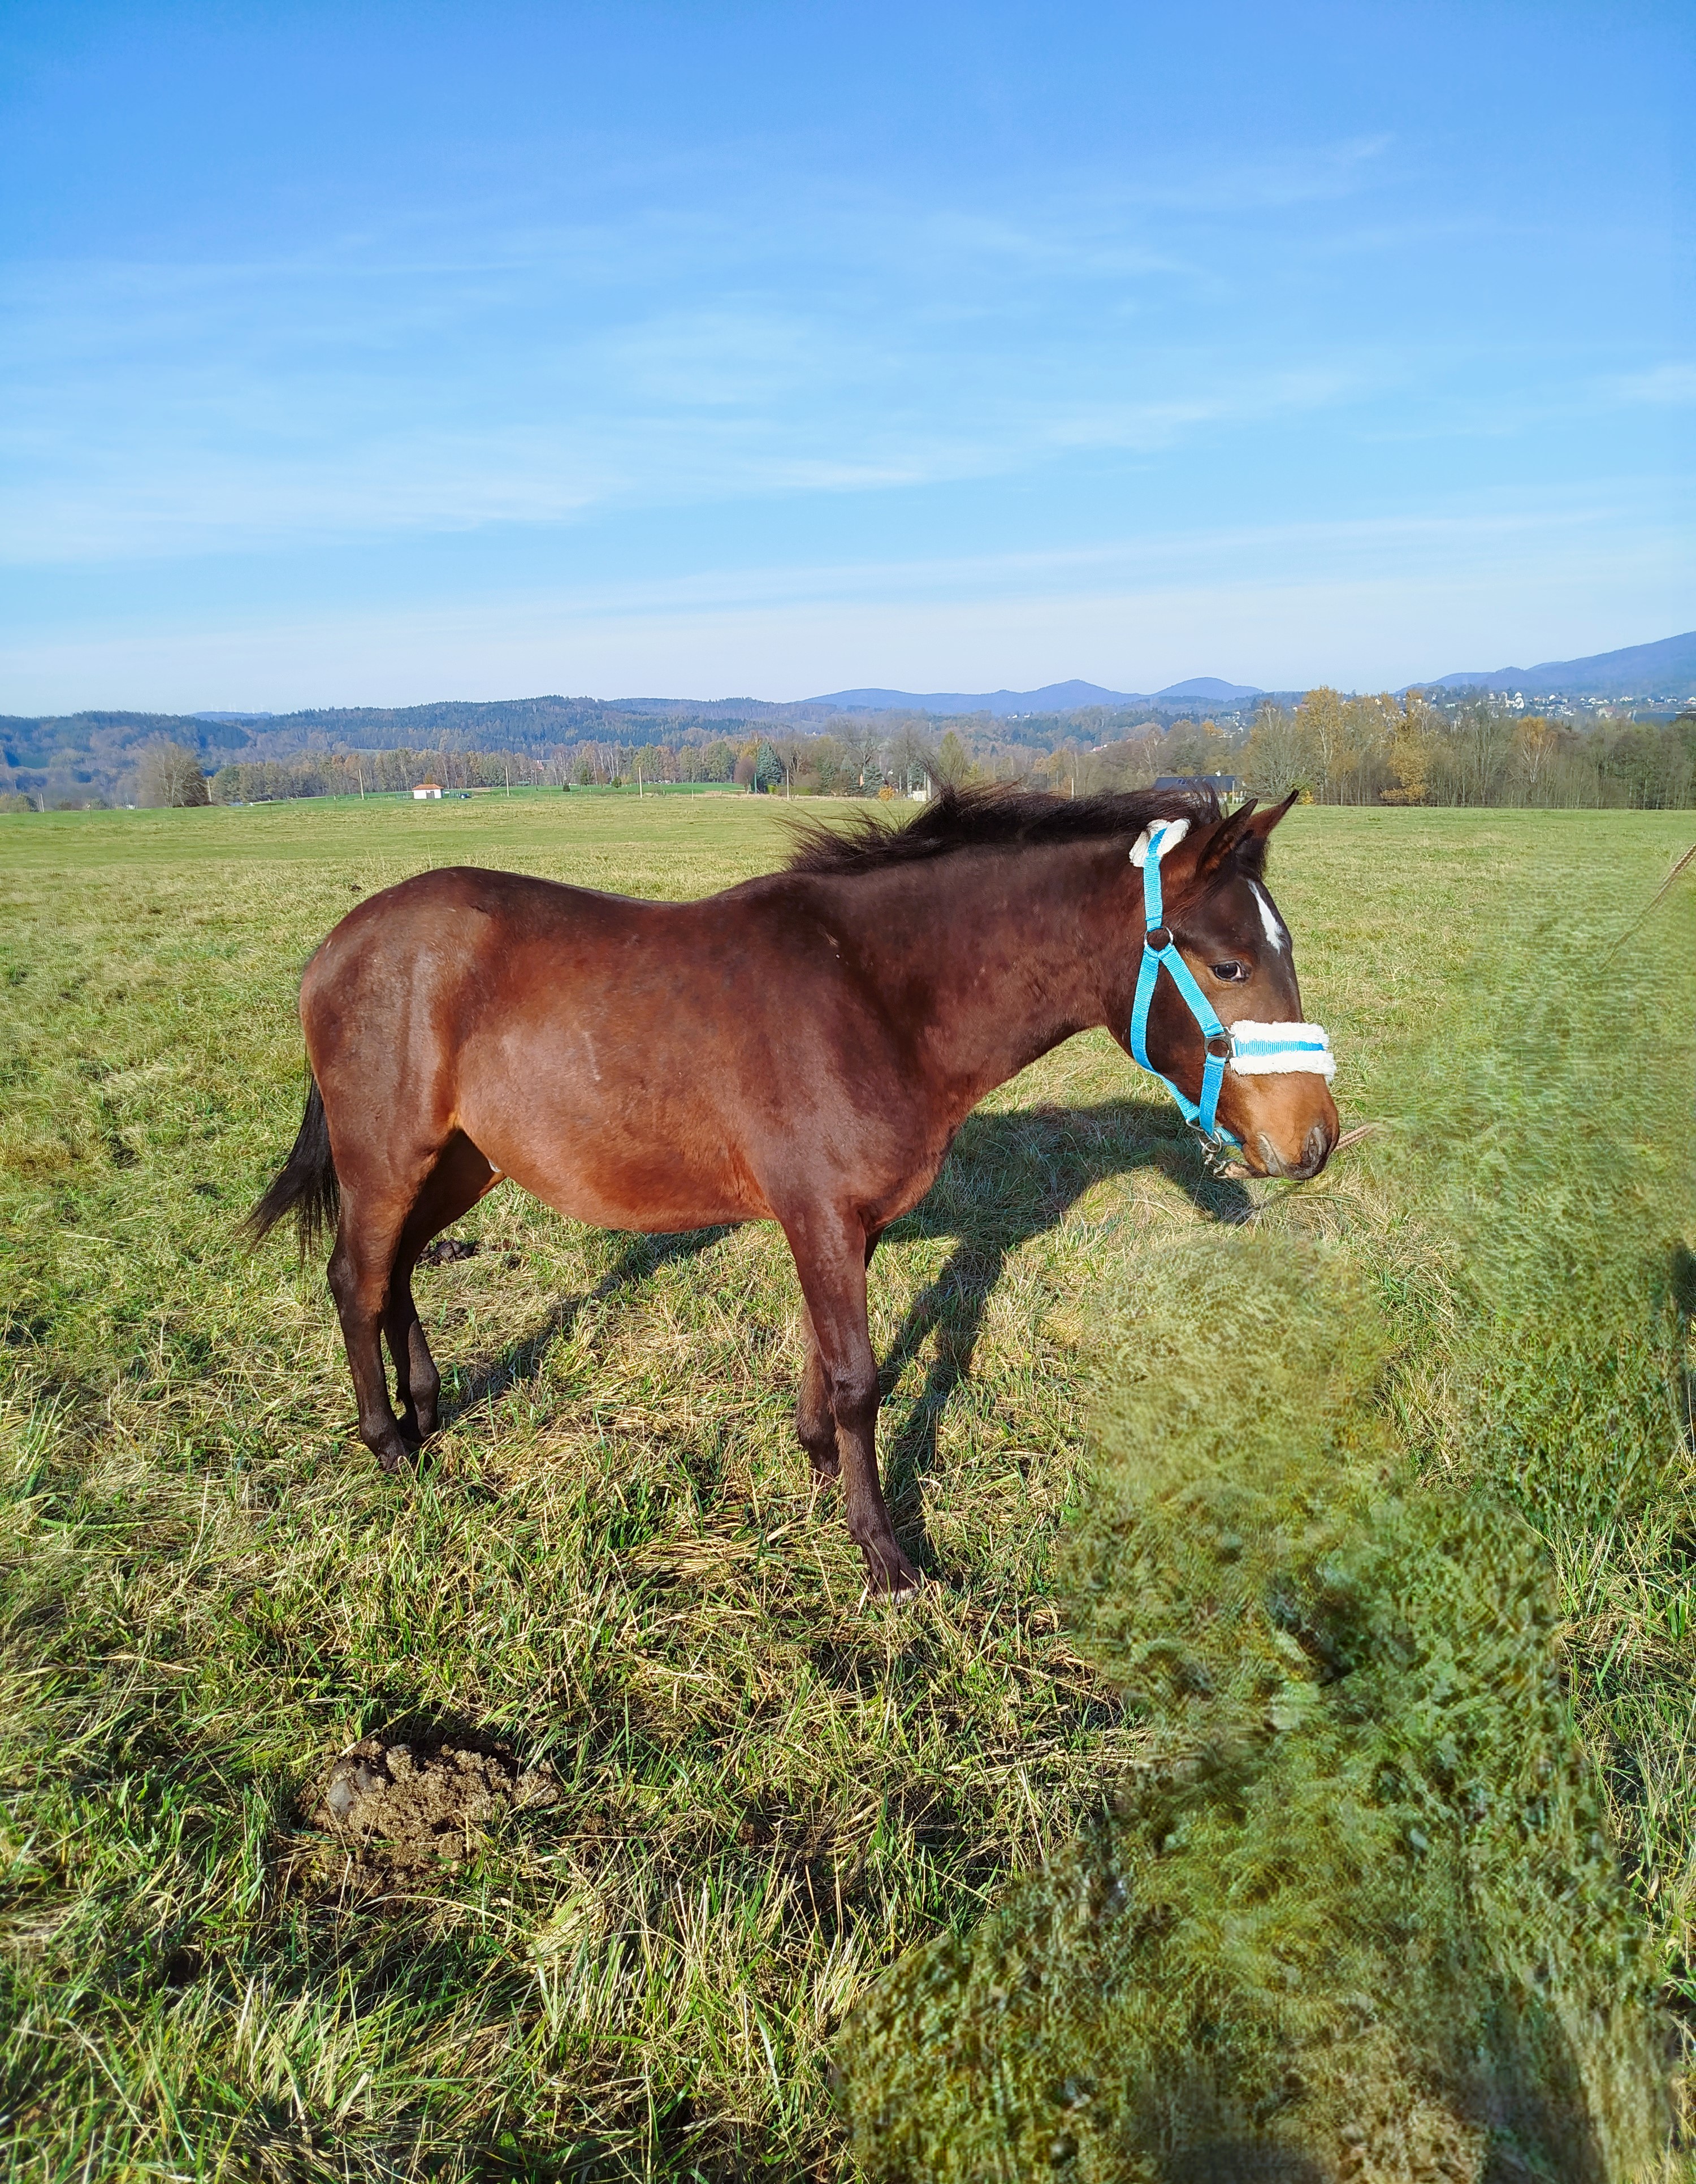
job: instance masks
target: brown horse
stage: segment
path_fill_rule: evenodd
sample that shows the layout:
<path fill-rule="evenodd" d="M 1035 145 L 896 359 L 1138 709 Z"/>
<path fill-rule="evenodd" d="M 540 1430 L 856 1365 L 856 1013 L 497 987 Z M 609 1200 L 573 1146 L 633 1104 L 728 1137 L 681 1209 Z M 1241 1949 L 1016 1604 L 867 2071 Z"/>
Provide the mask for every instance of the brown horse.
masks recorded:
<path fill-rule="evenodd" d="M 919 1581 L 896 1540 L 879 1482 L 875 1439 L 880 1384 L 866 1318 L 866 1268 L 880 1234 L 925 1195 L 963 1118 L 986 1094 L 1074 1033 L 1104 1025 L 1125 1044 L 1143 945 L 1143 873 L 1132 858 L 1152 822 L 1183 817 L 1188 827 L 1161 861 L 1165 925 L 1221 1019 L 1286 1024 L 1301 1015 L 1287 935 L 1259 883 L 1269 833 L 1288 805 L 1222 816 L 1212 796 L 1149 793 L 1065 800 L 999 789 L 947 793 L 898 830 L 869 815 L 846 832 L 809 828 L 785 870 L 690 903 L 651 903 L 475 867 L 429 871 L 362 902 L 326 938 L 304 973 L 299 1005 L 312 1082 L 294 1150 L 250 1218 L 259 1237 L 292 1210 L 305 1245 L 322 1224 L 336 1223 L 328 1276 L 343 1331 L 364 1440 L 386 1469 L 398 1470 L 436 1427 L 439 1379 L 412 1299 L 411 1273 L 427 1242 L 508 1176 L 567 1217 L 612 1228 L 667 1233 L 769 1218 L 784 1228 L 808 1311 L 798 1432 L 819 1479 L 842 1478 L 847 1523 L 876 1590 L 900 1596 Z M 1242 1074 L 1226 1068 L 1218 1111 L 1253 1173 L 1304 1178 L 1319 1172 L 1337 1139 L 1337 1111 L 1319 1074 Z M 1202 1028 L 1165 974 L 1147 1019 L 1147 1051 L 1154 1067 L 1193 1099 L 1206 1062 Z M 379 1338 L 386 1335 L 402 1412 L 391 1409 Z"/>

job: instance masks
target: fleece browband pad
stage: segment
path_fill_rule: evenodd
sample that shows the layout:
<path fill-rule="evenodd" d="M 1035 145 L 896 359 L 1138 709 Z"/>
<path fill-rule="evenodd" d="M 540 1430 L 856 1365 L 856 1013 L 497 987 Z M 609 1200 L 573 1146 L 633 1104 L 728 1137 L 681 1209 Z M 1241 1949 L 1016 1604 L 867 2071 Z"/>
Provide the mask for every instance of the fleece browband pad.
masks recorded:
<path fill-rule="evenodd" d="M 1144 828 L 1130 852 L 1130 861 L 1136 868 L 1143 869 L 1146 866 L 1152 838 L 1158 827 L 1162 834 L 1159 853 L 1163 855 L 1182 840 L 1189 829 L 1190 821 L 1182 817 L 1173 820 L 1159 822 Z"/>

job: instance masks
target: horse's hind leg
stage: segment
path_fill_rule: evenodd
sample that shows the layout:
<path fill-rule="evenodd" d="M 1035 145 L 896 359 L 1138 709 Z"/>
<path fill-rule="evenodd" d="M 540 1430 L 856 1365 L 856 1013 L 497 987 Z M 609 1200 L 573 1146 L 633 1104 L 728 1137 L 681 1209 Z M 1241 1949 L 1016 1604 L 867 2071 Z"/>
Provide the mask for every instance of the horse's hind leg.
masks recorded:
<path fill-rule="evenodd" d="M 350 1184 L 344 1177 L 337 1237 L 328 1269 L 328 1281 L 338 1312 L 358 1407 L 359 1435 L 385 1471 L 403 1469 L 409 1453 L 390 1404 L 380 1340 L 398 1242 L 414 1193 Z"/>
<path fill-rule="evenodd" d="M 815 1485 L 827 1485 L 838 1478 L 840 1468 L 836 1420 L 823 1361 L 810 1313 L 804 1306 L 806 1354 L 798 1397 L 797 1434 L 808 1456 Z"/>
<path fill-rule="evenodd" d="M 402 1407 L 398 1429 L 407 1446 L 415 1449 L 437 1429 L 440 1379 L 413 1298 L 410 1279 L 419 1257 L 431 1239 L 461 1217 L 498 1180 L 498 1173 L 470 1139 L 459 1135 L 452 1140 L 421 1188 L 404 1223 L 390 1276 L 383 1324 Z"/>

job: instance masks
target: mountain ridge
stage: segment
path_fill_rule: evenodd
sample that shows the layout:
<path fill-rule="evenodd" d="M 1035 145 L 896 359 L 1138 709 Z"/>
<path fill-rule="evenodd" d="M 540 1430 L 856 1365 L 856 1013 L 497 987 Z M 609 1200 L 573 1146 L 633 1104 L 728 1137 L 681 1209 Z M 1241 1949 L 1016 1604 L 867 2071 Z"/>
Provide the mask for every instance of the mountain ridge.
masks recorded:
<path fill-rule="evenodd" d="M 0 716 L 0 781 L 64 769 L 80 783 L 113 787 L 143 744 L 165 736 L 194 747 L 209 767 L 236 756 L 290 758 L 326 749 L 506 749 L 538 753 L 576 742 L 648 744 L 676 736 L 820 727 L 844 710 L 1048 717 L 1002 732 L 1011 740 L 1044 749 L 1064 728 L 1065 716 L 1088 708 L 1142 708 L 1170 716 L 1185 710 L 1222 712 L 1265 696 L 1286 705 L 1300 699 L 1299 689 L 1271 690 L 1198 676 L 1146 694 L 1119 692 L 1078 678 L 1021 691 L 919 694 L 871 686 L 786 703 L 747 699 L 570 698 L 557 694 L 520 699 L 442 702 L 396 708 L 370 706 L 305 709 L 286 714 L 205 710 L 195 715 L 92 709 L 65 716 Z M 1524 668 L 1455 671 L 1406 688 L 1519 692 L 1533 703 L 1544 695 L 1696 703 L 1696 630 L 1648 644 Z"/>
<path fill-rule="evenodd" d="M 1630 697 L 1668 691 L 1682 685 L 1687 694 L 1696 695 L 1696 630 L 1657 641 L 1565 660 L 1547 660 L 1527 668 L 1507 667 L 1494 671 L 1459 671 L 1410 688 L 1476 688 L 1493 690 L 1523 690 L 1530 694 Z"/>
<path fill-rule="evenodd" d="M 1024 714 L 1071 711 L 1091 706 L 1162 706 L 1188 700 L 1226 706 L 1263 694 L 1260 687 L 1238 684 L 1209 677 L 1197 677 L 1152 693 L 1115 691 L 1076 677 L 1022 692 L 1004 688 L 987 693 L 916 693 L 871 686 L 828 693 L 802 702 L 848 710 L 914 710 L 944 716 L 981 713 L 1002 719 Z"/>

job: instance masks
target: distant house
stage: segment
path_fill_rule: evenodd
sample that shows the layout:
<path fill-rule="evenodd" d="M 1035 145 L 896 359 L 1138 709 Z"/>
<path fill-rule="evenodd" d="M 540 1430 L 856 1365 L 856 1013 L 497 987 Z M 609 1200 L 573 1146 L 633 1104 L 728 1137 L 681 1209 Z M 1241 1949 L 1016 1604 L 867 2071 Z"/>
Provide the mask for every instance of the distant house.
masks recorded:
<path fill-rule="evenodd" d="M 1157 777 L 1154 785 L 1156 789 L 1165 790 L 1192 791 L 1210 789 L 1221 799 L 1237 793 L 1239 784 L 1237 777 L 1218 774 L 1195 776 L 1165 776 Z"/>
<path fill-rule="evenodd" d="M 414 786 L 412 794 L 414 800 L 441 800 L 444 793 L 442 787 L 433 782 L 425 782 Z"/>

